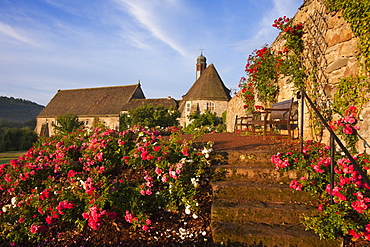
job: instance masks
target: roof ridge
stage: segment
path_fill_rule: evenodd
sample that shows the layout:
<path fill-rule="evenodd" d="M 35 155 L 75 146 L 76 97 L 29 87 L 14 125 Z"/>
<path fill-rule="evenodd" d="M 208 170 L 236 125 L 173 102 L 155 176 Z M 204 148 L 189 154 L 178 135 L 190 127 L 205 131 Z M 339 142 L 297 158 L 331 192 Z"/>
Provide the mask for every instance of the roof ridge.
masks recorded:
<path fill-rule="evenodd" d="M 139 82 L 138 84 L 124 85 L 112 86 L 96 87 L 83 88 L 69 89 L 60 89 L 57 91 L 64 91 L 85 90 L 96 89 L 113 88 L 130 87 L 135 86 L 139 86 L 140 84 Z"/>

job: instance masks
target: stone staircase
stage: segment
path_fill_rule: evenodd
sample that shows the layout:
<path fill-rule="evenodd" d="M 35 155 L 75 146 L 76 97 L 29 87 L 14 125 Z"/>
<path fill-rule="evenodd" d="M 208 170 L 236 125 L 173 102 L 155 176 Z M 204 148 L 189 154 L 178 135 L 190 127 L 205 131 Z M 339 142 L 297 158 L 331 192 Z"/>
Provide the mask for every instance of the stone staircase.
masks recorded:
<path fill-rule="evenodd" d="M 300 191 L 296 191 L 289 188 L 289 183 L 292 179 L 302 175 L 293 172 L 285 173 L 276 171 L 270 160 L 271 155 L 277 153 L 267 150 L 256 150 L 243 152 L 231 151 L 220 153 L 214 165 L 214 178 L 212 182 L 213 195 L 212 216 L 211 226 L 214 243 L 227 246 L 292 247 L 312 247 L 341 246 L 340 241 L 320 240 L 318 236 L 312 232 L 306 231 L 301 223 L 304 217 L 313 215 L 319 211 L 310 202 L 316 200 L 310 194 Z"/>

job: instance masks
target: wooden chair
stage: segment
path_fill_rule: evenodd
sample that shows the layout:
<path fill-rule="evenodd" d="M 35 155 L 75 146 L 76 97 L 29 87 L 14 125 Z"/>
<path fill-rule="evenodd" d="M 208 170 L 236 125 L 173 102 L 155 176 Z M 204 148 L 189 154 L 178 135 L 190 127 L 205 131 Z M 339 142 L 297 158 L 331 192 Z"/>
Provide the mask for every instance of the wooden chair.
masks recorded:
<path fill-rule="evenodd" d="M 239 132 L 247 131 L 250 126 L 251 126 L 250 122 L 253 118 L 252 119 L 253 115 L 251 115 L 244 117 L 238 117 L 238 115 L 236 115 L 236 117 L 234 127 L 234 132 L 236 132 L 241 131 Z"/>
<path fill-rule="evenodd" d="M 270 134 L 272 134 L 273 125 L 275 129 L 283 130 L 287 130 L 289 139 L 293 139 L 294 137 L 292 131 L 298 127 L 298 102 L 294 102 L 292 97 L 292 99 L 276 103 L 272 105 L 272 108 L 267 108 L 263 110 L 265 111 L 259 112 L 255 112 L 252 114 L 261 114 L 261 119 L 256 120 L 255 121 L 256 117 L 249 121 L 249 123 L 252 129 L 252 135 L 255 135 L 255 130 L 258 125 L 263 127 L 263 133 L 266 137 L 267 131 L 268 126 L 270 130 Z"/>

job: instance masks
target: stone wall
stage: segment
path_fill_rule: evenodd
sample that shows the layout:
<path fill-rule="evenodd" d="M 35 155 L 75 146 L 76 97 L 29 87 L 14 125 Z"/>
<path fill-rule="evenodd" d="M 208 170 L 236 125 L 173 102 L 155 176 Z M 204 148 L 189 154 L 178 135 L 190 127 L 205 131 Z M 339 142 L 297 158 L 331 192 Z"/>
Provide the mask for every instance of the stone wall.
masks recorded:
<path fill-rule="evenodd" d="M 99 122 L 104 123 L 104 125 L 111 129 L 119 130 L 119 117 L 117 116 L 111 116 L 93 117 L 85 116 L 83 117 L 79 117 L 78 120 L 79 122 L 83 122 L 85 127 L 90 128 L 94 126 L 95 122 Z M 37 117 L 36 122 L 37 120 L 37 126 L 36 124 L 35 132 L 39 135 L 41 134 L 42 128 L 47 126 L 49 135 L 53 135 L 55 134 L 55 130 L 53 126 L 52 125 L 56 123 L 56 118 L 45 118 Z"/>
<path fill-rule="evenodd" d="M 188 119 L 188 115 L 192 114 L 193 112 L 197 111 L 201 114 L 203 114 L 209 108 L 212 113 L 216 113 L 217 117 L 222 117 L 223 112 L 227 111 L 228 105 L 228 101 L 214 100 L 194 100 L 192 101 L 187 101 L 183 103 L 183 108 L 182 106 L 180 110 L 182 110 L 181 117 L 179 118 L 179 122 L 181 126 L 185 126 L 191 123 L 189 122 L 192 122 Z M 188 109 L 189 111 L 186 110 Z"/>
<path fill-rule="evenodd" d="M 357 47 L 357 39 L 354 35 L 349 24 L 345 21 L 340 12 L 329 12 L 321 0 L 307 0 L 299 9 L 293 19 L 294 24 L 303 23 L 305 33 L 303 37 L 304 43 L 304 60 L 307 71 L 312 77 L 307 80 L 306 84 L 308 88 L 312 88 L 314 93 L 318 98 L 315 103 L 320 109 L 330 108 L 333 101 L 337 86 L 340 79 L 345 77 L 358 75 L 359 71 L 357 57 L 359 51 Z M 309 114 L 305 114 L 305 126 L 304 131 L 306 139 L 317 139 L 321 141 L 327 142 L 329 133 L 324 131 L 321 140 L 320 131 L 315 132 L 310 126 Z M 283 98 L 293 93 L 288 90 L 282 91 L 278 98 Z M 280 88 L 287 88 L 285 81 L 280 81 Z M 306 104 L 305 106 L 306 112 L 311 110 Z M 270 46 L 274 47 L 275 43 Z M 277 43 L 276 46 L 282 45 Z"/>
<path fill-rule="evenodd" d="M 293 19 L 294 24 L 302 23 L 304 27 L 304 61 L 307 72 L 312 77 L 307 80 L 306 85 L 310 88 L 314 88 L 316 96 L 319 96 L 315 103 L 317 103 L 319 108 L 325 109 L 331 107 L 339 80 L 346 77 L 358 75 L 360 70 L 358 58 L 359 52 L 357 39 L 354 35 L 349 24 L 345 21 L 340 12 L 329 12 L 323 3 L 323 0 L 306 0 L 297 12 Z M 370 112 L 370 103 L 366 103 L 361 115 L 360 128 L 359 134 L 366 140 L 370 141 L 370 122 L 366 117 Z M 295 96 L 296 92 L 292 89 L 292 85 L 287 84 L 286 79 L 282 79 L 278 82 L 280 90 L 277 101 L 281 101 Z M 234 97 L 230 102 L 228 109 L 228 121 L 233 121 L 236 115 L 240 115 L 240 108 L 234 105 L 241 103 Z M 304 131 L 306 139 L 318 137 L 312 131 L 310 127 L 309 114 L 305 114 L 305 126 Z M 285 42 L 279 35 L 271 46 L 274 50 L 279 51 L 283 46 Z M 322 140 L 327 141 L 328 134 L 324 132 Z M 311 110 L 305 105 L 306 112 Z M 227 131 L 233 131 L 230 126 Z M 233 123 L 228 123 L 229 126 Z"/>
<path fill-rule="evenodd" d="M 236 116 L 241 117 L 246 116 L 246 113 L 244 109 L 244 103 L 242 97 L 240 97 L 240 92 L 237 94 L 229 101 L 227 109 L 226 124 L 227 133 L 228 132 L 234 132 L 234 128 Z"/>

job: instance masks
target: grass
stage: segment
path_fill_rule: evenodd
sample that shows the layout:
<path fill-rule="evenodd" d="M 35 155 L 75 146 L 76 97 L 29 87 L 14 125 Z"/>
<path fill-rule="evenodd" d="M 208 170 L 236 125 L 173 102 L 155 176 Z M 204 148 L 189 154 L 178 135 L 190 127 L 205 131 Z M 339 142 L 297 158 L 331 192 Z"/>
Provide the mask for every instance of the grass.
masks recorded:
<path fill-rule="evenodd" d="M 28 151 L 26 150 L 24 151 L 15 151 L 1 152 L 0 155 L 0 164 L 7 164 L 11 161 L 9 160 L 15 159 L 24 154 Z"/>

